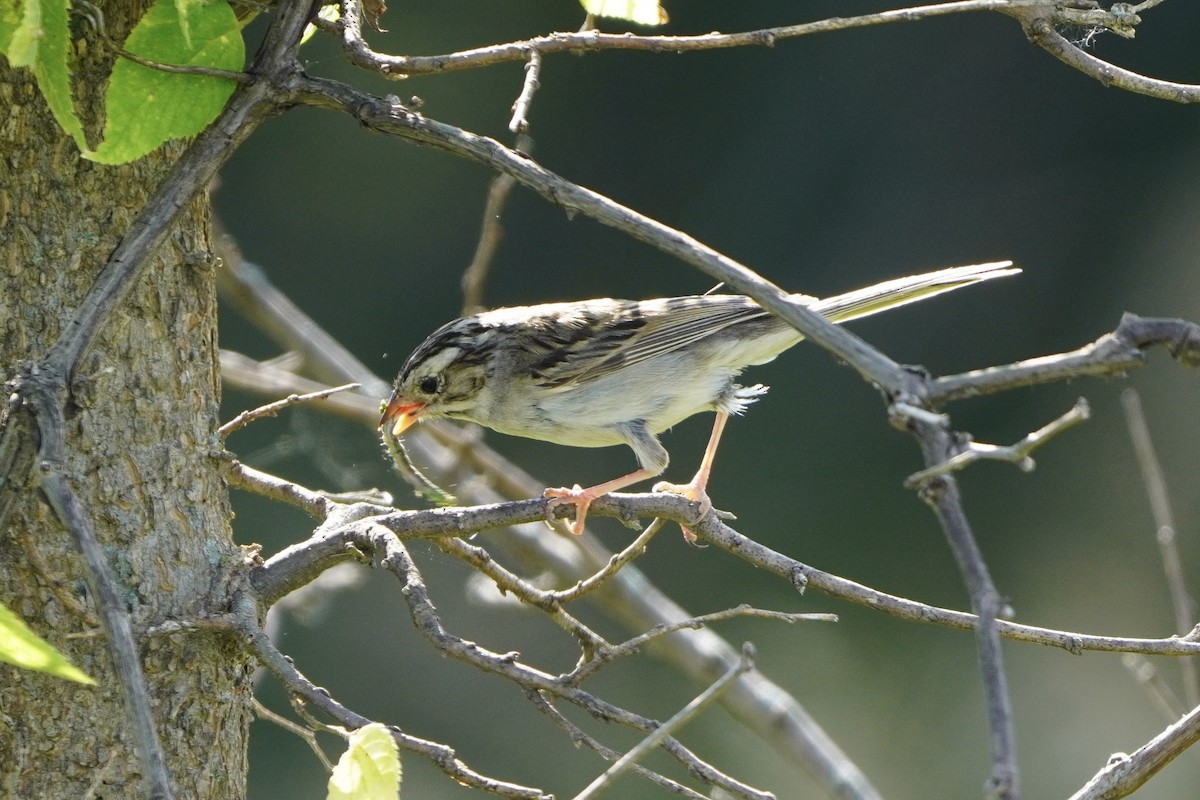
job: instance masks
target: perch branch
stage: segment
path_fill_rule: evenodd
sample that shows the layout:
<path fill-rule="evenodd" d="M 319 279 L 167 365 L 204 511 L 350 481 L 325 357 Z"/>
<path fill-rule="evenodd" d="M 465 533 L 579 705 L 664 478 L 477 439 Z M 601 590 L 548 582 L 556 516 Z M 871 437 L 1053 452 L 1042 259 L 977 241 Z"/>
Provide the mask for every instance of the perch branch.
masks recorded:
<path fill-rule="evenodd" d="M 365 536 L 370 526 L 382 526 L 404 540 L 462 535 L 491 528 L 512 526 L 544 519 L 544 499 L 532 499 L 468 508 L 378 512 L 378 507 L 359 504 L 339 509 L 313 536 L 276 554 L 251 572 L 251 585 L 266 605 L 308 582 L 310 576 L 346 558 L 357 537 Z M 811 587 L 827 595 L 902 619 L 964 630 L 976 629 L 976 617 L 969 613 L 946 609 L 891 595 L 823 571 L 775 551 L 735 531 L 715 514 L 708 514 L 696 527 L 708 541 L 761 569 L 783 578 L 801 591 Z M 1039 627 L 1000 620 L 998 629 L 1006 638 L 1063 649 L 1076 655 L 1085 651 L 1128 652 L 1169 656 L 1200 655 L 1200 642 L 1191 636 L 1154 639 L 1094 635 Z M 621 518 L 661 518 L 684 523 L 695 520 L 696 504 L 680 496 L 663 493 L 635 494 L 612 493 L 596 500 L 590 514 Z"/>

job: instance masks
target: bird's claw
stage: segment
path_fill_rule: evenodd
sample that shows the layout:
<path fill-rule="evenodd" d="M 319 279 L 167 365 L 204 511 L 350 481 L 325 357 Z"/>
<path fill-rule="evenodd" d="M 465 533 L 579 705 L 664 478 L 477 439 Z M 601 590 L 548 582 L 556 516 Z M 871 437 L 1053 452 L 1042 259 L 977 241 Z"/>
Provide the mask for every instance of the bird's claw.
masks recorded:
<path fill-rule="evenodd" d="M 683 484 L 675 484 L 664 481 L 655 484 L 652 488 L 654 492 L 662 492 L 680 495 L 700 504 L 700 509 L 695 519 L 687 525 L 680 524 L 686 542 L 699 547 L 696 536 L 689 526 L 699 524 L 709 512 L 713 510 L 713 505 L 704 487 L 694 482 Z"/>
<path fill-rule="evenodd" d="M 573 505 L 575 509 L 575 519 L 569 526 L 569 530 L 575 535 L 581 535 L 584 530 L 584 525 L 589 507 L 595 496 L 589 491 L 576 484 L 570 488 L 548 488 L 543 492 L 543 496 L 549 499 L 545 509 L 546 522 L 552 525 L 555 521 L 554 511 L 559 505 Z"/>

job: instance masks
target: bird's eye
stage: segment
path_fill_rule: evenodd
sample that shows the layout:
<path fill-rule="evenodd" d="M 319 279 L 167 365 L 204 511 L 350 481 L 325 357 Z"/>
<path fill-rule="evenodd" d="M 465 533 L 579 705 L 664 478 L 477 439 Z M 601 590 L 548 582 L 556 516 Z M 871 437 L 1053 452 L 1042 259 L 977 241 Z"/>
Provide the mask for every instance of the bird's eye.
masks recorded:
<path fill-rule="evenodd" d="M 418 387 L 421 392 L 428 394 L 435 394 L 439 389 L 439 380 L 434 376 L 428 376 L 421 379 L 418 383 Z"/>

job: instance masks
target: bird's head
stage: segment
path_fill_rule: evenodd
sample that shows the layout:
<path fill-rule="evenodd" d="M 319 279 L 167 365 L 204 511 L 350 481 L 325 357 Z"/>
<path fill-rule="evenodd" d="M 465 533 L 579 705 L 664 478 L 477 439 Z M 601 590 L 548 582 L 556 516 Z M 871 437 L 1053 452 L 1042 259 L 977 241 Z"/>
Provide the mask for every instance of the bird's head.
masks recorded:
<path fill-rule="evenodd" d="M 494 349 L 489 344 L 489 329 L 480 325 L 474 317 L 450 322 L 434 333 L 409 356 L 396 379 L 392 393 L 383 411 L 379 425 L 397 436 L 422 419 L 445 417 L 470 420 L 484 382 L 487 366 Z"/>

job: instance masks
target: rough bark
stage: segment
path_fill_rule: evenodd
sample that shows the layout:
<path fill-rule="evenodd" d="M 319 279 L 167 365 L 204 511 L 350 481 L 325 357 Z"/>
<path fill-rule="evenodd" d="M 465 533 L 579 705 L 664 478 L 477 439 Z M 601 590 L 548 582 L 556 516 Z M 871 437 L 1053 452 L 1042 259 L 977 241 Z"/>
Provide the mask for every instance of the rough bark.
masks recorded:
<path fill-rule="evenodd" d="M 215 632 L 149 633 L 147 628 L 168 620 L 191 620 L 225 609 L 230 574 L 240 561 L 231 539 L 229 500 L 214 457 L 219 396 L 213 258 L 210 253 L 207 203 L 188 208 L 146 276 L 82 363 L 71 390 L 68 477 L 85 500 L 132 617 L 177 798 L 244 798 L 251 666 L 235 640 Z M 138 797 L 140 768 L 126 729 L 126 714 L 72 542 L 34 493 L 23 497 L 0 538 L 0 599 L 100 683 L 93 689 L 0 664 L 0 796 L 18 798 Z M 10 378 L 21 360 L 36 360 L 53 342 L 124 231 L 179 150 L 168 147 L 131 166 L 105 168 L 80 159 L 74 143 L 58 129 L 27 71 L 15 72 L 0 60 L 0 380 Z M 77 38 L 79 107 L 92 132 L 100 113 L 103 79 L 112 66 L 92 31 L 81 27 Z M 109 33 L 121 39 L 137 11 L 126 1 L 103 5 Z"/>

